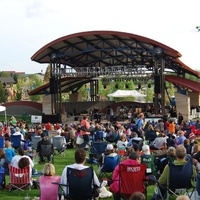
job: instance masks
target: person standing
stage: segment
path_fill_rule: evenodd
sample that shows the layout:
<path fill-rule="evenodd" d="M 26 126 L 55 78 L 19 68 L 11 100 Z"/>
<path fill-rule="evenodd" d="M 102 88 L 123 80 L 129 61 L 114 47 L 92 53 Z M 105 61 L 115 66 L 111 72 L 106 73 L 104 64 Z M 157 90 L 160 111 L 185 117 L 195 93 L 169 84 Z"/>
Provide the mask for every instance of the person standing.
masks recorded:
<path fill-rule="evenodd" d="M 138 130 L 138 133 L 137 133 L 139 137 L 143 138 L 144 130 L 143 131 L 144 121 L 144 115 L 145 114 L 141 113 L 140 112 L 139 117 L 136 121 L 136 126 Z"/>
<path fill-rule="evenodd" d="M 182 123 L 184 119 L 182 113 L 179 112 L 178 117 L 178 125 L 180 126 Z"/>
<path fill-rule="evenodd" d="M 89 142 L 90 138 L 89 135 L 90 137 L 90 133 L 91 132 L 82 130 L 81 129 L 80 134 L 83 138 L 84 142 L 82 144 L 81 143 L 79 147 L 82 148 L 86 148 L 86 146 Z M 90 123 L 88 121 L 88 117 L 86 114 L 81 121 L 81 127 L 85 127 L 87 130 L 90 129 Z"/>

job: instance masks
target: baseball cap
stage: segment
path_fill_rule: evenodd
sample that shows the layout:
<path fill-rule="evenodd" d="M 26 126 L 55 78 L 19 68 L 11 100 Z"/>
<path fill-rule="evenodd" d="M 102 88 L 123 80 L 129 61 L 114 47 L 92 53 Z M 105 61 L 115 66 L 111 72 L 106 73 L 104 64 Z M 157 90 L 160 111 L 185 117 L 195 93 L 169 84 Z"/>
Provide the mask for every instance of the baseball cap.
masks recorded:
<path fill-rule="evenodd" d="M 112 144 L 108 144 L 106 148 L 108 150 L 113 150 L 113 145 Z"/>

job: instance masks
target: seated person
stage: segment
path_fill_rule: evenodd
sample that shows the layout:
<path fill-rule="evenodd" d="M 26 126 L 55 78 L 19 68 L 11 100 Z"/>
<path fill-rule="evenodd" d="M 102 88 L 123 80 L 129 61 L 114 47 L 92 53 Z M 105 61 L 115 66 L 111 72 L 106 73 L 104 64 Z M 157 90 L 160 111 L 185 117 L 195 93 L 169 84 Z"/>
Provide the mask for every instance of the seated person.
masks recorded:
<path fill-rule="evenodd" d="M 167 147 L 167 138 L 169 137 L 165 136 L 165 134 L 161 132 L 157 135 L 159 136 L 156 138 L 155 139 L 150 145 L 150 149 L 155 150 L 166 149 Z"/>
<path fill-rule="evenodd" d="M 12 148 L 10 140 L 9 142 L 8 140 L 5 144 L 5 148 L 4 148 L 6 155 L 6 156 L 10 161 L 11 163 L 12 158 L 16 155 L 15 150 Z"/>
<path fill-rule="evenodd" d="M 145 195 L 141 192 L 134 192 L 129 199 L 130 200 L 146 200 L 146 199 Z"/>
<path fill-rule="evenodd" d="M 33 174 L 37 171 L 33 168 L 34 166 L 34 164 L 30 157 L 24 154 L 24 149 L 23 148 L 19 148 L 18 151 L 18 155 L 17 155 L 12 158 L 11 165 L 14 167 L 18 168 L 18 163 L 21 158 L 24 157 L 28 158 L 31 171 L 32 171 L 32 175 Z"/>
<path fill-rule="evenodd" d="M 38 143 L 37 148 L 37 150 L 36 150 L 40 158 L 40 162 L 44 162 L 44 158 L 41 153 L 41 149 L 42 151 L 41 146 L 44 145 L 48 145 L 52 144 L 49 138 L 45 136 L 47 135 L 46 134 L 42 132 L 41 135 L 41 139 Z M 49 156 L 47 158 L 49 163 L 51 161 L 51 157 Z M 53 153 L 53 148 L 52 151 Z"/>
<path fill-rule="evenodd" d="M 157 138 L 156 130 L 153 129 L 155 128 L 151 125 L 149 125 L 147 131 L 145 133 L 145 139 L 150 141 L 154 141 L 155 138 Z"/>
<path fill-rule="evenodd" d="M 127 147 L 133 147 L 134 144 L 138 144 L 141 148 L 143 141 L 144 140 L 140 137 L 137 136 L 139 135 L 135 132 L 132 132 L 129 140 L 127 144 Z"/>
<path fill-rule="evenodd" d="M 20 169 L 27 168 L 25 167 L 29 166 L 29 174 L 31 178 L 32 175 L 32 170 L 30 166 L 29 159 L 26 157 L 21 157 L 18 163 L 18 168 Z"/>
<path fill-rule="evenodd" d="M 4 169 L 4 174 L 2 176 L 2 187 L 4 188 L 6 184 L 6 182 L 5 175 L 9 175 L 9 168 L 10 162 L 8 158 L 6 156 L 4 149 L 0 149 L 0 167 L 3 167 Z"/>
<path fill-rule="evenodd" d="M 112 178 L 113 182 L 110 186 L 110 190 L 114 195 L 114 200 L 120 200 L 119 193 L 118 195 L 119 189 L 119 165 L 118 165 L 113 172 Z M 137 165 L 140 164 L 139 157 L 140 157 L 139 153 L 135 152 L 133 152 L 129 154 L 128 159 L 125 160 L 120 163 L 125 164 Z"/>
<path fill-rule="evenodd" d="M 165 167 L 169 162 L 172 163 L 173 163 L 176 158 L 175 154 L 176 150 L 174 147 L 169 147 L 167 151 L 167 155 L 163 157 L 162 155 L 162 157 L 158 159 L 157 164 L 157 170 L 158 174 L 162 174 L 163 171 Z"/>
<path fill-rule="evenodd" d="M 46 163 L 43 169 L 43 176 L 40 176 L 38 180 L 39 180 L 40 192 L 40 200 L 55 199 L 55 200 L 58 199 L 58 185 L 52 184 L 52 182 L 60 182 L 61 178 L 60 176 L 55 176 L 55 168 L 53 164 L 49 163 Z"/>
<path fill-rule="evenodd" d="M 185 160 L 186 154 L 186 150 L 184 146 L 182 145 L 178 145 L 176 148 L 176 153 L 175 151 L 176 156 L 176 160 L 172 163 L 175 165 L 184 165 L 188 162 Z M 160 188 L 161 192 L 163 196 L 165 195 L 168 181 L 169 173 L 169 164 L 167 164 L 164 169 L 164 170 L 159 179 L 160 180 L 158 180 L 161 185 Z M 190 178 L 195 178 L 197 174 L 195 166 L 193 166 L 193 173 L 192 177 Z M 152 200 L 154 200 L 158 198 L 159 196 L 159 194 L 154 193 L 154 196 L 153 194 Z M 194 185 L 194 183 L 191 179 L 191 184 Z"/>
<path fill-rule="evenodd" d="M 100 155 L 97 160 L 98 166 L 98 171 L 100 172 L 103 167 L 105 156 L 110 157 L 114 157 L 119 155 L 116 153 L 114 148 L 112 144 L 108 144 L 106 148 L 105 153 Z"/>
<path fill-rule="evenodd" d="M 112 126 L 111 125 L 110 130 L 107 131 L 106 137 L 106 141 L 111 142 L 115 142 L 119 139 L 119 135 L 115 129 L 115 128 L 116 127 Z"/>
<path fill-rule="evenodd" d="M 121 135 L 119 140 L 117 142 L 117 146 L 118 148 L 122 146 L 126 147 L 128 142 L 126 136 L 125 132 L 124 134 Z"/>
<path fill-rule="evenodd" d="M 147 174 L 151 174 L 156 175 L 155 160 L 154 156 L 152 155 L 151 155 L 149 146 L 147 145 L 143 145 L 142 148 L 143 155 L 142 153 L 141 158 L 141 164 L 146 164 L 147 168 Z"/>
<path fill-rule="evenodd" d="M 62 173 L 61 179 L 61 183 L 67 185 L 67 175 L 66 177 L 67 172 L 67 168 L 69 167 L 75 169 L 81 170 L 89 167 L 85 165 L 84 166 L 86 159 L 86 151 L 82 148 L 78 148 L 75 152 L 75 163 L 70 165 L 67 165 L 64 169 Z M 94 185 L 97 185 L 95 186 L 100 187 L 100 183 L 96 174 L 94 170 L 93 174 L 94 178 Z M 65 186 L 65 195 L 67 195 L 67 191 Z"/>

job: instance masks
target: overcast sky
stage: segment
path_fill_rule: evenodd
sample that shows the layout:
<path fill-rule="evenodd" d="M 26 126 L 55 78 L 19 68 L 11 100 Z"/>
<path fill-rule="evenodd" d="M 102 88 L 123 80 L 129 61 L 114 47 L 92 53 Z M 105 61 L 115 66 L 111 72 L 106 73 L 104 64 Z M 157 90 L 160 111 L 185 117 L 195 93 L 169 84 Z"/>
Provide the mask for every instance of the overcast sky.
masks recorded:
<path fill-rule="evenodd" d="M 119 31 L 131 33 L 143 36 L 160 42 L 176 50 L 182 54 L 180 60 L 193 69 L 200 70 L 200 33 L 194 28 L 200 24 L 199 0 L 108 0 L 26 0 L 0 0 L 0 71 L 6 71 L 10 70 L 19 71 L 23 71 L 27 73 L 37 73 L 46 70 L 47 64 L 40 64 L 30 59 L 33 54 L 48 43 L 63 36 L 84 31 L 103 30 Z"/>

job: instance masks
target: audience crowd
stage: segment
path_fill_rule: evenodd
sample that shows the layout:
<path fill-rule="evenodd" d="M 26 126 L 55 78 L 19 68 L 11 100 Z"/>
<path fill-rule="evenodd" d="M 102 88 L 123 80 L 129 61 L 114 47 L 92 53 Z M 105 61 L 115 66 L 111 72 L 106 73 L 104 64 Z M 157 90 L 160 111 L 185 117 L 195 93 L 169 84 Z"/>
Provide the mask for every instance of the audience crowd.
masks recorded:
<path fill-rule="evenodd" d="M 41 144 L 51 144 L 53 140 L 48 137 L 65 137 L 65 144 L 67 148 L 76 148 L 75 155 L 75 163 L 65 167 L 61 177 L 55 176 L 55 169 L 52 163 L 44 165 L 43 175 L 38 179 L 41 183 L 41 199 L 46 199 L 48 195 L 43 192 L 51 187 L 47 183 L 52 180 L 66 184 L 67 182 L 66 171 L 68 167 L 79 169 L 85 169 L 86 155 L 92 147 L 93 142 L 105 142 L 109 143 L 105 149 L 105 155 L 113 156 L 118 155 L 118 150 L 123 149 L 124 153 L 123 157 L 119 156 L 120 163 L 138 164 L 143 162 L 147 167 L 147 174 L 155 175 L 159 180 L 161 184 L 166 183 L 167 169 L 168 163 L 185 163 L 187 158 L 192 158 L 195 171 L 194 176 L 200 172 L 200 145 L 198 139 L 198 134 L 200 130 L 200 120 L 185 122 L 181 113 L 179 113 L 177 122 L 172 118 L 159 119 L 158 121 L 149 120 L 145 120 L 145 114 L 139 113 L 134 119 L 129 110 L 128 119 L 122 122 L 114 121 L 113 114 L 113 110 L 109 108 L 109 120 L 102 122 L 86 115 L 78 122 L 62 124 L 58 123 L 54 124 L 50 122 L 45 124 L 28 124 L 24 121 L 19 121 L 12 117 L 9 124 L 0 123 L 0 136 L 5 138 L 5 146 L 0 148 L 0 166 L 5 167 L 5 175 L 9 175 L 9 166 L 12 165 L 18 168 L 21 168 L 27 165 L 30 166 L 30 173 L 35 174 L 34 164 L 30 156 L 25 154 L 24 150 L 32 151 L 32 136 L 43 138 L 38 144 L 36 151 L 40 159 L 40 163 L 44 163 L 44 159 L 41 153 Z M 119 199 L 118 194 L 119 186 L 118 181 L 119 179 L 118 164 L 113 173 L 112 182 L 110 186 L 110 190 L 114 195 L 114 199 Z M 21 135 L 21 145 L 17 150 L 13 148 L 10 139 L 12 135 Z M 100 155 L 97 159 L 99 171 L 102 167 L 102 162 L 104 155 Z M 96 186 L 101 187 L 101 182 L 94 171 L 94 178 Z M 132 195 L 130 199 L 145 199 L 145 196 L 138 194 Z M 176 152 L 185 152 L 185 155 Z M 200 196 L 200 187 L 197 190 Z M 47 162 L 51 162 L 50 156 Z"/>

